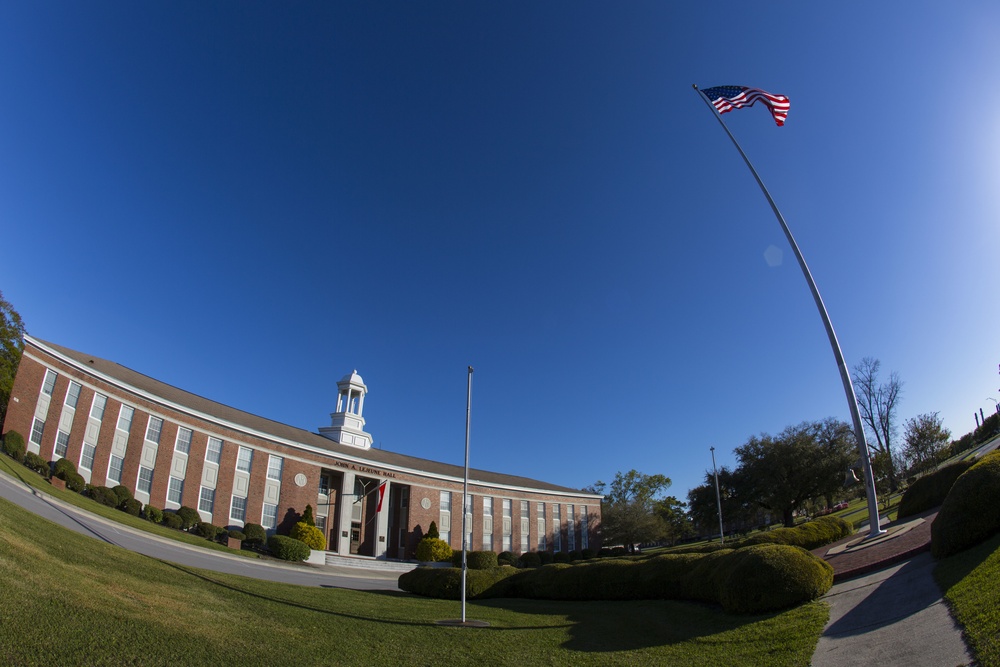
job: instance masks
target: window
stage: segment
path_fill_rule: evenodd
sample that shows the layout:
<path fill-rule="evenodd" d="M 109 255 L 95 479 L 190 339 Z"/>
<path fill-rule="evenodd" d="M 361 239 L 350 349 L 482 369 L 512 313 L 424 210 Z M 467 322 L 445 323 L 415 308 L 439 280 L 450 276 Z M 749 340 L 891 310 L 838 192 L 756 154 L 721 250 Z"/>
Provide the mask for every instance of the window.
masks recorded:
<path fill-rule="evenodd" d="M 266 530 L 274 530 L 277 525 L 277 521 L 278 505 L 270 504 L 265 503 L 263 506 L 261 524 Z M 325 517 L 317 517 L 317 525 L 322 531 L 323 527 L 319 525 L 319 520 L 321 519 L 325 522 Z"/>
<path fill-rule="evenodd" d="M 466 531 L 465 538 L 465 545 L 469 550 L 473 549 L 472 534 L 473 536 L 473 519 L 472 515 L 473 501 L 473 495 L 468 495 L 466 499 L 467 503 L 465 507 L 464 520 L 464 526 Z"/>
<path fill-rule="evenodd" d="M 206 488 L 201 486 L 200 490 L 198 510 L 207 513 L 210 515 L 214 512 L 214 505 L 215 489 Z"/>
<path fill-rule="evenodd" d="M 85 442 L 83 446 L 80 463 L 80 467 L 87 470 L 92 470 L 96 451 L 96 446 L 89 444 Z"/>
<path fill-rule="evenodd" d="M 52 396 L 58 374 L 50 369 L 47 368 L 43 383 L 42 391 L 45 395 Z"/>
<path fill-rule="evenodd" d="M 75 408 L 77 405 L 81 389 L 81 385 L 75 381 L 71 381 L 68 389 L 65 403 L 68 407 Z"/>
<path fill-rule="evenodd" d="M 140 466 L 137 484 L 137 491 L 141 491 L 148 494 L 150 492 L 153 478 L 153 470 L 144 466 Z"/>
<path fill-rule="evenodd" d="M 560 505 L 558 504 L 553 504 L 553 551 L 557 552 L 562 551 L 562 527 Z"/>
<path fill-rule="evenodd" d="M 236 464 L 236 471 L 251 472 L 253 454 L 253 450 L 245 447 L 239 447 L 237 463 Z"/>
<path fill-rule="evenodd" d="M 319 479 L 319 488 L 318 492 L 320 495 L 324 495 L 328 496 L 330 493 L 330 478 L 326 475 L 321 475 Z"/>
<path fill-rule="evenodd" d="M 123 458 L 112 455 L 110 458 L 108 476 L 109 481 L 113 481 L 119 485 L 121 482 L 123 470 Z"/>
<path fill-rule="evenodd" d="M 270 455 L 268 465 L 267 478 L 273 480 L 280 481 L 283 468 L 283 458 L 278 456 Z"/>
<path fill-rule="evenodd" d="M 188 454 L 189 452 L 193 434 L 191 430 L 183 427 L 179 427 L 175 446 L 175 450 L 180 453 Z"/>
<path fill-rule="evenodd" d="M 54 452 L 54 456 L 58 458 L 62 458 L 66 456 L 68 450 L 69 434 L 64 431 L 60 430 L 57 433 L 56 443 Z"/>
<path fill-rule="evenodd" d="M 116 428 L 127 433 L 130 431 L 134 413 L 134 408 L 126 405 L 122 405 L 120 411 Z"/>
<path fill-rule="evenodd" d="M 163 421 L 161 418 L 150 416 L 148 421 L 145 439 L 148 441 L 159 444 L 162 429 Z"/>
<path fill-rule="evenodd" d="M 451 493 L 447 491 L 440 491 L 440 509 L 438 526 L 440 539 L 450 544 L 451 512 Z"/>
<path fill-rule="evenodd" d="M 316 527 L 324 533 L 324 537 L 326 534 L 326 525 L 327 517 L 322 515 L 317 515 L 315 518 Z"/>
<path fill-rule="evenodd" d="M 566 505 L 567 527 L 567 546 L 569 551 L 573 551 L 576 549 L 575 538 L 576 530 L 574 512 L 574 506 L 570 505 Z"/>
<path fill-rule="evenodd" d="M 587 507 L 585 506 L 579 506 L 580 524 L 581 548 L 584 549 L 588 548 L 589 519 Z"/>
<path fill-rule="evenodd" d="M 40 447 L 44 430 L 44 421 L 34 417 L 30 439 L 30 442 Z"/>
<path fill-rule="evenodd" d="M 483 497 L 483 532 L 482 549 L 485 551 L 493 551 L 493 498 L 489 497 Z"/>
<path fill-rule="evenodd" d="M 512 524 L 511 519 L 512 501 L 509 499 L 502 499 L 502 551 L 511 551 L 512 546 L 511 542 Z"/>
<path fill-rule="evenodd" d="M 167 500 L 181 505 L 183 492 L 184 480 L 171 476 L 170 476 L 167 496 Z"/>
<path fill-rule="evenodd" d="M 246 498 L 233 495 L 231 503 L 230 518 L 233 521 L 245 522 L 246 506 Z"/>
<path fill-rule="evenodd" d="M 520 501 L 520 549 L 521 553 L 525 553 L 529 551 L 530 547 L 529 540 L 529 531 L 530 527 L 529 508 L 528 501 Z"/>
<path fill-rule="evenodd" d="M 107 401 L 107 397 L 101 394 L 95 394 L 90 414 L 91 418 L 101 421 L 103 417 Z"/>
<path fill-rule="evenodd" d="M 545 504 L 540 501 L 537 505 L 537 536 L 538 534 L 537 550 L 542 551 L 547 548 L 546 539 Z"/>
<path fill-rule="evenodd" d="M 221 439 L 209 436 L 206 454 L 206 462 L 217 464 L 220 462 L 223 443 Z"/>

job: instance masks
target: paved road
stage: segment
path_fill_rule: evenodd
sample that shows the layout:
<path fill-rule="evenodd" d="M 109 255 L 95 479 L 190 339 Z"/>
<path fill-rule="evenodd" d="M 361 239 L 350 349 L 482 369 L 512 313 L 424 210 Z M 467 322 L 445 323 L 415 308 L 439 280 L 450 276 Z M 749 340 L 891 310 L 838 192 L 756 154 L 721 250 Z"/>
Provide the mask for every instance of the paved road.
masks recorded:
<path fill-rule="evenodd" d="M 929 553 L 923 553 L 907 561 L 884 570 L 836 584 L 824 597 L 830 607 L 830 619 L 819 641 L 811 663 L 811 667 L 867 667 L 873 665 L 881 667 L 911 667 L 918 665 L 952 667 L 972 664 L 972 658 L 932 576 L 934 562 Z"/>
<path fill-rule="evenodd" d="M 0 496 L 42 517 L 82 534 L 147 556 L 181 565 L 277 582 L 320 587 L 332 587 L 362 590 L 397 590 L 398 573 L 363 570 L 352 568 L 298 564 L 286 564 L 255 560 L 195 547 L 140 531 L 86 512 L 33 489 L 16 478 L 0 472 Z"/>

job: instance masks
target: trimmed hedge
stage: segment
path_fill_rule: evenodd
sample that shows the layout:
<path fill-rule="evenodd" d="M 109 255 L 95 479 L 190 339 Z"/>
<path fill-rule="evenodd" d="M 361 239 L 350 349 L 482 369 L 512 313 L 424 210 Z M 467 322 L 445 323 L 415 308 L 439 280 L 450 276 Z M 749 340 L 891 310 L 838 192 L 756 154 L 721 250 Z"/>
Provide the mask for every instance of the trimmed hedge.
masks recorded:
<path fill-rule="evenodd" d="M 11 430 L 6 433 L 3 438 L 3 450 L 9 456 L 20 463 L 23 463 L 27 451 L 25 442 L 23 437 L 19 432 Z"/>
<path fill-rule="evenodd" d="M 86 495 L 102 505 L 113 508 L 117 507 L 119 503 L 118 497 L 113 490 L 105 486 L 94 486 L 88 485 L 86 491 Z"/>
<path fill-rule="evenodd" d="M 497 557 L 497 561 L 498 565 L 502 566 L 504 565 L 517 566 L 518 558 L 512 552 L 508 551 L 502 551 Z"/>
<path fill-rule="evenodd" d="M 273 535 L 267 541 L 267 547 L 270 553 L 277 558 L 290 561 L 305 561 L 310 555 L 310 550 L 309 546 L 302 542 L 287 536 L 277 535 Z"/>
<path fill-rule="evenodd" d="M 120 508 L 124 504 L 126 500 L 133 498 L 133 493 L 125 486 L 120 484 L 112 488 L 112 490 L 118 498 L 119 503 L 118 504 Z"/>
<path fill-rule="evenodd" d="M 24 457 L 23 465 L 42 476 L 43 478 L 48 479 L 50 472 L 50 467 L 48 462 L 39 455 L 32 452 L 27 452 Z"/>
<path fill-rule="evenodd" d="M 138 517 L 142 514 L 143 506 L 139 500 L 132 498 L 128 498 L 117 508 L 119 509 L 127 514 Z M 162 520 L 162 513 L 160 513 L 160 520 Z M 157 508 L 151 508 L 154 510 Z"/>
<path fill-rule="evenodd" d="M 788 545 L 762 544 L 735 550 L 727 549 L 705 554 L 665 555 L 638 561 L 619 559 L 594 560 L 575 564 L 554 564 L 537 568 L 518 570 L 511 568 L 470 571 L 467 578 L 467 596 L 474 598 L 513 597 L 556 600 L 613 600 L 658 599 L 692 600 L 718 603 L 729 613 L 759 613 L 783 608 L 819 597 L 832 586 L 833 567 L 804 549 Z M 400 589 L 427 596 L 454 599 L 460 596 L 460 569 L 417 568 L 399 578 Z"/>
<path fill-rule="evenodd" d="M 897 513 L 897 519 L 912 516 L 941 505 L 944 501 L 957 478 L 974 465 L 975 461 L 961 461 L 940 469 L 916 480 L 908 487 L 901 498 Z"/>
<path fill-rule="evenodd" d="M 192 532 L 208 540 L 215 540 L 221 531 L 222 532 L 226 530 L 208 522 L 201 521 L 193 527 Z"/>
<path fill-rule="evenodd" d="M 521 555 L 519 559 L 519 566 L 523 568 L 536 568 L 541 566 L 541 560 L 537 552 L 526 552 Z"/>
<path fill-rule="evenodd" d="M 174 529 L 181 530 L 183 526 L 183 519 L 173 512 L 169 511 L 165 511 L 162 514 L 161 524 L 165 526 Z"/>
<path fill-rule="evenodd" d="M 263 548 L 267 541 L 267 535 L 266 531 L 261 525 L 253 523 L 245 523 L 242 530 L 245 536 L 244 543 L 248 546 L 255 548 Z"/>
<path fill-rule="evenodd" d="M 931 528 L 931 549 L 935 558 L 943 558 L 978 544 L 1000 531 L 1000 504 L 996 501 L 1000 493 L 1000 449 L 985 456 L 957 479 L 948 494 Z"/>
<path fill-rule="evenodd" d="M 424 537 L 418 544 L 415 555 L 418 561 L 429 562 L 448 562 L 452 557 L 452 550 L 448 543 L 438 538 Z"/>
<path fill-rule="evenodd" d="M 466 562 L 469 569 L 489 569 L 499 567 L 499 558 L 494 552 L 470 550 L 466 552 Z M 462 563 L 462 550 L 455 550 L 452 554 L 451 559 L 452 565 L 457 568 L 460 568 Z"/>
<path fill-rule="evenodd" d="M 197 510 L 187 506 L 181 506 L 176 511 L 176 515 L 182 519 L 182 530 L 188 530 L 201 522 L 201 518 Z"/>
<path fill-rule="evenodd" d="M 793 528 L 779 528 L 753 535 L 737 544 L 739 548 L 761 544 L 780 544 L 796 546 L 809 550 L 831 543 L 853 534 L 853 526 L 842 518 L 833 515 L 829 515 L 809 521 Z"/>
<path fill-rule="evenodd" d="M 154 523 L 161 523 L 164 519 L 164 512 L 160 509 L 154 506 L 147 504 L 142 511 L 142 515 L 145 519 Z"/>
<path fill-rule="evenodd" d="M 299 521 L 293 527 L 289 533 L 290 537 L 298 540 L 308 545 L 311 549 L 322 550 L 326 550 L 326 540 L 322 531 L 313 524 L 309 524 L 304 521 Z"/>

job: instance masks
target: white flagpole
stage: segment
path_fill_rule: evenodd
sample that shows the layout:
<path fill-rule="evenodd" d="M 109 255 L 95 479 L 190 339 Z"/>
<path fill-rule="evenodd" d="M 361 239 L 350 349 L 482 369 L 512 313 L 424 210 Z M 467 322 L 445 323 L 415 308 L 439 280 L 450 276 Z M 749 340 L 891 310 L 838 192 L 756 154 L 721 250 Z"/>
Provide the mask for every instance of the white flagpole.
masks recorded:
<path fill-rule="evenodd" d="M 840 373 L 853 422 L 856 439 L 860 450 L 866 484 L 870 526 L 870 538 L 885 533 L 880 527 L 875 486 L 870 457 L 863 427 L 851 378 L 831 321 L 814 280 L 801 252 L 782 215 L 754 167 L 715 107 L 703 92 L 695 84 L 693 87 L 711 110 L 746 163 L 770 205 L 795 255 L 813 296 L 826 330 Z"/>
<path fill-rule="evenodd" d="M 471 400 L 473 367 L 469 366 L 467 378 L 467 406 L 465 448 L 465 462 L 463 496 L 462 545 L 461 599 L 461 622 L 466 624 L 466 589 L 467 567 L 467 543 L 468 533 L 467 529 L 468 503 L 469 454 L 470 429 L 471 417 Z"/>

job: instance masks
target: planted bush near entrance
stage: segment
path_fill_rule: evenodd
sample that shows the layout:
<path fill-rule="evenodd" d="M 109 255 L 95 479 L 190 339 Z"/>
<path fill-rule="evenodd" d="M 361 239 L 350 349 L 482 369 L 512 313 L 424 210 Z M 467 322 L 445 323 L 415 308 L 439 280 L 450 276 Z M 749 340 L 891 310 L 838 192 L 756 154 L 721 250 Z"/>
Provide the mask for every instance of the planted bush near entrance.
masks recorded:
<path fill-rule="evenodd" d="M 302 542 L 287 536 L 274 535 L 267 539 L 267 547 L 271 554 L 277 558 L 290 561 L 305 561 L 310 555 L 310 550 L 309 546 Z"/>
<path fill-rule="evenodd" d="M 914 481 L 905 491 L 900 501 L 897 512 L 897 519 L 912 516 L 941 505 L 944 501 L 958 477 L 974 465 L 975 461 L 960 461 Z"/>
<path fill-rule="evenodd" d="M 569 564 L 554 564 L 532 569 L 497 568 L 490 570 L 470 570 L 467 574 L 467 596 L 473 598 L 516 597 L 556 600 L 612 600 L 657 599 L 695 600 L 719 603 L 730 613 L 757 613 L 779 609 L 816 598 L 830 589 L 833 577 L 832 567 L 803 548 L 766 543 L 737 550 L 725 549 L 703 554 L 668 554 L 644 560 L 607 559 Z M 460 593 L 460 569 L 419 568 L 401 576 L 398 583 L 401 589 L 428 596 L 456 599 Z"/>
<path fill-rule="evenodd" d="M 1000 449 L 987 455 L 959 477 L 951 488 L 932 526 L 931 535 L 932 554 L 938 559 L 957 553 L 982 542 L 1000 531 L 1000 503 L 996 502 L 1000 494 Z"/>

